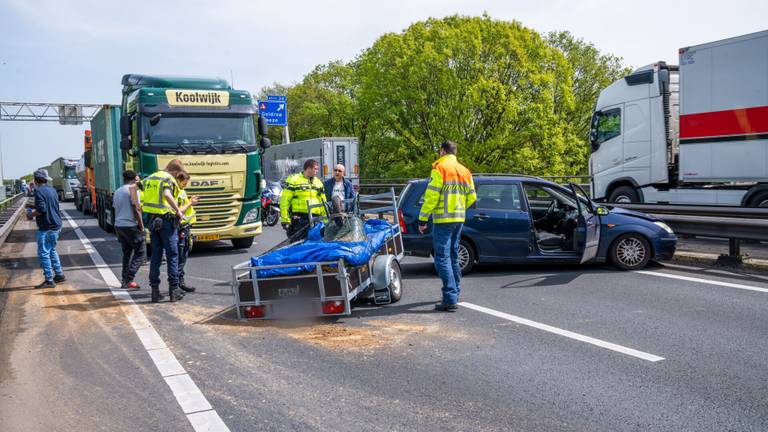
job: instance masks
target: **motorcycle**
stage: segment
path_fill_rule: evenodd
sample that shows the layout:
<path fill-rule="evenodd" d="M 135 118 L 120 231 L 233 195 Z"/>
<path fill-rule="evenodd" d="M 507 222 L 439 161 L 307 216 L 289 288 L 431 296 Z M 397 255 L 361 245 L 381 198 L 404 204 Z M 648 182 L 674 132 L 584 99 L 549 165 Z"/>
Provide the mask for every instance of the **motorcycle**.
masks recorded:
<path fill-rule="evenodd" d="M 275 182 L 270 182 L 262 192 L 261 197 L 261 204 L 262 210 L 261 215 L 262 223 L 268 226 L 274 226 L 279 222 L 280 218 L 279 198 L 282 191 L 281 183 Z"/>

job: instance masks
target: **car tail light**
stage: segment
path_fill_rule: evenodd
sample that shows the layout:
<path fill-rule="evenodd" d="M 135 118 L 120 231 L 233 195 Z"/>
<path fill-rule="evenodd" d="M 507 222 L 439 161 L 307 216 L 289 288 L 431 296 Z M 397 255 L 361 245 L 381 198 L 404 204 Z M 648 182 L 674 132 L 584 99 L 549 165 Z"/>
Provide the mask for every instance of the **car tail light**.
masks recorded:
<path fill-rule="evenodd" d="M 244 309 L 244 314 L 246 318 L 263 318 L 265 315 L 265 306 L 262 305 L 258 306 L 246 306 Z"/>
<path fill-rule="evenodd" d="M 345 302 L 341 300 L 333 300 L 331 301 L 326 301 L 322 303 L 322 308 L 323 314 L 339 314 L 345 312 Z"/>
<path fill-rule="evenodd" d="M 402 210 L 398 208 L 398 218 L 399 224 L 401 231 L 402 234 L 407 234 L 407 228 L 404 220 L 404 216 Z"/>

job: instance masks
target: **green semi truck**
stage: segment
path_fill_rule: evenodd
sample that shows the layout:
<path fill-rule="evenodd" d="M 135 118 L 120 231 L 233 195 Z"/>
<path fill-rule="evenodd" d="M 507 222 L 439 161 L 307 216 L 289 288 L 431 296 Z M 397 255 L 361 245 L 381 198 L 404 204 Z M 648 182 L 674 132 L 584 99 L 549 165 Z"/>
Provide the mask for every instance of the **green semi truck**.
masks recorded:
<path fill-rule="evenodd" d="M 201 198 L 196 208 L 198 218 L 192 232 L 195 242 L 230 240 L 236 248 L 247 248 L 262 230 L 260 214 L 260 195 L 262 187 L 261 152 L 270 145 L 265 118 L 260 117 L 249 92 L 233 89 L 227 81 L 219 79 L 196 78 L 127 74 L 122 77 L 122 106 L 105 106 L 97 112 L 91 123 L 93 142 L 91 164 L 94 170 L 96 197 L 96 215 L 102 228 L 111 232 L 113 225 L 112 193 L 121 185 L 121 174 L 124 169 L 133 169 L 143 178 L 162 168 L 173 159 L 181 160 L 192 177 L 186 191 Z"/>

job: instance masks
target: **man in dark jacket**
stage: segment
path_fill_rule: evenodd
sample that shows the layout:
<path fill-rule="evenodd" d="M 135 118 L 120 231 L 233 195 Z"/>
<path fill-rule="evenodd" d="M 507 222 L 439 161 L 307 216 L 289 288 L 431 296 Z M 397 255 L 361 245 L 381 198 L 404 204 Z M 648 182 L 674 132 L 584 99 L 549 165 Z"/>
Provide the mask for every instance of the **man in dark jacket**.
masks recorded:
<path fill-rule="evenodd" d="M 66 279 L 64 275 L 59 257 L 56 251 L 56 246 L 62 224 L 57 192 L 47 182 L 51 180 L 46 169 L 41 169 L 34 172 L 34 182 L 36 187 L 34 194 L 34 203 L 26 206 L 31 209 L 27 214 L 28 220 L 35 219 L 38 227 L 37 240 L 38 256 L 44 275 L 44 281 L 35 288 L 54 288 L 58 282 L 64 282 Z"/>
<path fill-rule="evenodd" d="M 327 201 L 332 202 L 335 195 L 345 200 L 355 198 L 355 191 L 351 181 L 345 178 L 345 169 L 344 165 L 339 164 L 334 167 L 333 177 L 324 182 L 324 187 Z M 350 212 L 353 210 L 354 206 L 353 202 L 349 202 L 345 204 L 345 212 Z"/>

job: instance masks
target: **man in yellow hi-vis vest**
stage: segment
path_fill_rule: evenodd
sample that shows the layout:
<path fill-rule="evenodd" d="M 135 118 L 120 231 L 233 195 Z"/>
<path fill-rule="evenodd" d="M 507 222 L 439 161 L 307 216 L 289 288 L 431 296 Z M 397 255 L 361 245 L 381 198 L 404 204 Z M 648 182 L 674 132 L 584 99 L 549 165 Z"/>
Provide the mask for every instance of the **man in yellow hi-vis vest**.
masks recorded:
<path fill-rule="evenodd" d="M 450 141 L 444 141 L 440 147 L 440 158 L 432 164 L 431 179 L 427 187 L 419 216 L 419 231 L 423 234 L 427 228 L 427 222 L 431 216 L 433 224 L 432 232 L 435 266 L 442 281 L 442 301 L 434 307 L 441 311 L 456 311 L 460 292 L 461 269 L 459 264 L 458 249 L 466 211 L 477 199 L 471 172 L 456 160 L 457 145 Z"/>
<path fill-rule="evenodd" d="M 288 237 L 294 241 L 307 237 L 309 223 L 309 216 L 308 201 L 312 204 L 324 203 L 326 199 L 323 182 L 317 178 L 318 168 L 318 162 L 310 158 L 303 164 L 303 172 L 290 175 L 286 180 L 280 199 L 281 221 L 283 228 L 287 230 Z M 325 207 L 319 207 L 312 210 L 312 214 L 319 215 L 325 215 Z"/>
<path fill-rule="evenodd" d="M 179 198 L 178 202 L 180 211 L 184 214 L 184 218 L 180 221 L 179 236 L 179 247 L 178 270 L 179 288 L 186 292 L 194 292 L 196 288 L 187 284 L 184 277 L 185 273 L 184 268 L 190 251 L 192 246 L 191 231 L 192 226 L 196 221 L 196 212 L 193 206 L 198 204 L 199 197 L 195 195 L 188 197 L 185 190 L 189 182 L 190 178 L 189 174 L 185 171 L 181 171 L 176 174 L 176 179 L 180 189 Z"/>
<path fill-rule="evenodd" d="M 177 204 L 180 191 L 179 187 L 174 176 L 169 170 L 176 171 L 170 162 L 165 170 L 161 170 L 142 180 L 143 187 L 142 200 L 143 198 L 142 209 L 148 216 L 147 226 L 150 230 L 151 254 L 149 277 L 151 289 L 151 302 L 156 303 L 163 299 L 159 292 L 160 276 L 160 268 L 164 252 L 166 256 L 170 301 L 182 300 L 184 292 L 179 289 L 178 270 L 178 232 L 179 222 L 184 216 Z"/>

